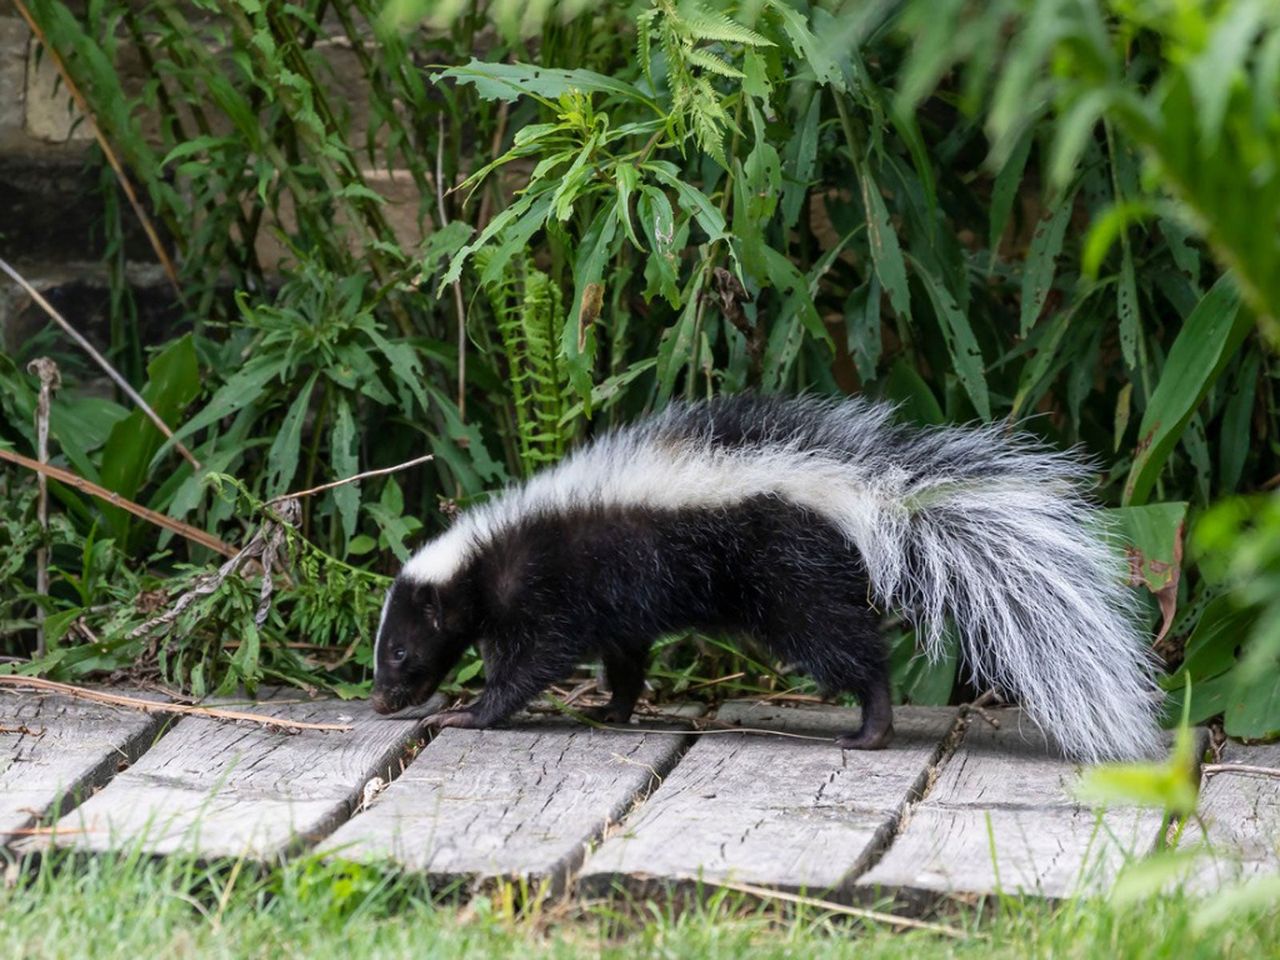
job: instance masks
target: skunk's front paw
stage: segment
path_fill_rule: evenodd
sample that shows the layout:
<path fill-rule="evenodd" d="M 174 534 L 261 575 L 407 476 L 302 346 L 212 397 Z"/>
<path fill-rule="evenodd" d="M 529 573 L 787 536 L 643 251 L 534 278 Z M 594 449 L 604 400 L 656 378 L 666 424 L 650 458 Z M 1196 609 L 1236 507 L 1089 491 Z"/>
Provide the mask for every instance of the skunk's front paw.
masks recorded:
<path fill-rule="evenodd" d="M 584 708 L 581 712 L 588 719 L 599 723 L 624 725 L 629 723 L 633 711 L 632 707 L 610 703 L 608 704 Z"/>
<path fill-rule="evenodd" d="M 441 729 L 448 727 L 465 728 L 478 728 L 482 726 L 475 714 L 467 709 L 440 712 L 428 716 L 425 721 L 427 725 Z"/>

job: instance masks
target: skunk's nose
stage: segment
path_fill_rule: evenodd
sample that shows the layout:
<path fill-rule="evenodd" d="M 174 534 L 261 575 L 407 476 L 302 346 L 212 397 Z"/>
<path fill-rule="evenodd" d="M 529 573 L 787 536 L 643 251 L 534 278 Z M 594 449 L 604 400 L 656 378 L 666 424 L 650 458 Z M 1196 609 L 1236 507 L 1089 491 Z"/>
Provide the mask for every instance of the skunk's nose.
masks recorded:
<path fill-rule="evenodd" d="M 374 690 L 371 694 L 370 700 L 373 710 L 379 714 L 389 714 L 395 712 L 395 707 L 388 702 L 384 693 L 379 690 Z"/>

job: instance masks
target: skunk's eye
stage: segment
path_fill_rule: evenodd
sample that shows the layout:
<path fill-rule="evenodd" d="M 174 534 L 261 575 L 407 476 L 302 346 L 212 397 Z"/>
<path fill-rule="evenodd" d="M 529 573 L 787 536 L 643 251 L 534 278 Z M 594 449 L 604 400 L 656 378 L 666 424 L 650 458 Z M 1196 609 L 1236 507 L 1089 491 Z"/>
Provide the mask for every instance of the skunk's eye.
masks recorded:
<path fill-rule="evenodd" d="M 391 661 L 396 664 L 402 663 L 405 659 L 407 655 L 407 649 L 404 647 L 396 647 L 392 650 L 391 657 Z"/>

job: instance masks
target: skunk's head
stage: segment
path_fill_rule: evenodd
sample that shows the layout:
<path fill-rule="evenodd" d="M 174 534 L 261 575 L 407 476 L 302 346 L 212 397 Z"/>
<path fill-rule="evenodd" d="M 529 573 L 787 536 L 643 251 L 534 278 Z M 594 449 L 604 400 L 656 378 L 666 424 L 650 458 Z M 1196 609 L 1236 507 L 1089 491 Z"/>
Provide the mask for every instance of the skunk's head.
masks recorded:
<path fill-rule="evenodd" d="M 385 600 L 374 648 L 374 679 L 370 702 L 377 713 L 388 714 L 426 701 L 460 659 L 470 640 L 457 627 L 458 617 L 446 614 L 441 591 L 434 584 L 411 581 L 402 575 L 393 582 Z"/>

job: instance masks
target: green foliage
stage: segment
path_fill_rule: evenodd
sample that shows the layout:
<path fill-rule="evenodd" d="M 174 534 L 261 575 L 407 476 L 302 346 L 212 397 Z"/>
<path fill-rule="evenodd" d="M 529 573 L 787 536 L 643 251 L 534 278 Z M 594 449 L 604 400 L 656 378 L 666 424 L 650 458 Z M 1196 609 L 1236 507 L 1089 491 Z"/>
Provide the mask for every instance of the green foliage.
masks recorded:
<path fill-rule="evenodd" d="M 628 5 L 553 2 L 474 4 L 311 0 L 282 4 L 90 2 L 82 16 L 51 0 L 33 0 L 32 11 L 70 69 L 175 256 L 185 293 L 181 334 L 140 329 L 122 285 L 113 300 L 111 353 L 136 383 L 149 381 L 204 469 L 195 471 L 117 401 L 99 401 L 84 362 L 47 332 L 0 358 L 0 440 L 31 453 L 36 389 L 23 364 L 41 351 L 58 359 L 67 382 L 52 411 L 54 460 L 135 500 L 240 544 L 268 497 L 432 453 L 431 467 L 307 497 L 292 562 L 319 566 L 278 585 L 271 615 L 251 636 L 259 580 L 230 582 L 192 613 L 190 645 L 93 649 L 75 623 L 99 635 L 143 587 L 176 597 L 210 557 L 55 483 L 54 590 L 45 603 L 64 639 L 49 667 L 67 673 L 139 658 L 177 681 L 210 688 L 265 676 L 361 683 L 382 576 L 453 510 L 563 455 L 574 442 L 678 398 L 745 389 L 867 394 L 899 402 L 902 417 L 931 423 L 1010 418 L 1057 445 L 1082 444 L 1099 462 L 1101 498 L 1120 507 L 1116 526 L 1170 663 L 1195 681 L 1194 721 L 1228 709 L 1229 730 L 1280 730 L 1280 706 L 1264 692 L 1231 699 L 1273 653 L 1258 584 L 1269 584 L 1269 560 L 1217 571 L 1212 556 L 1252 542 L 1254 527 L 1205 510 L 1222 499 L 1259 490 L 1280 471 L 1274 323 L 1280 296 L 1280 150 L 1276 102 L 1280 17 L 1262 0 L 1194 4 L 1024 0 L 842 4 L 655 0 Z M 714 691 L 804 684 L 715 637 L 678 645 L 672 638 L 655 665 L 663 693 L 743 672 Z M 905 700 L 940 703 L 961 696 L 954 657 L 933 665 L 914 657 L 910 633 L 892 626 L 896 688 Z M 29 565 L 5 573 L 17 599 L 5 611 L 14 650 L 28 650 L 33 603 Z M 30 489 L 13 474 L 6 490 L 17 518 L 3 535 L 30 556 Z M 113 274 L 123 279 L 124 213 L 111 176 L 104 177 Z M 127 44 L 141 57 L 144 83 L 130 88 L 114 65 Z M 1181 555 L 1182 527 L 1221 531 L 1212 548 Z M 212 494 L 211 474 L 235 476 L 244 497 Z M 289 641 L 334 649 L 306 664 Z M 347 50 L 348 76 L 333 73 L 333 48 Z"/>
<path fill-rule="evenodd" d="M 515 418 L 520 463 L 526 476 L 545 465 L 561 459 L 574 433 L 575 419 L 567 415 L 570 386 L 563 372 L 557 340 L 564 321 L 561 289 L 525 255 L 518 255 L 506 264 L 499 278 L 485 287 L 507 364 L 507 376 Z M 482 270 L 491 253 L 486 249 L 477 255 Z"/>

